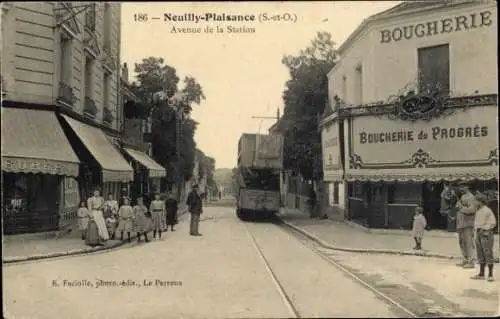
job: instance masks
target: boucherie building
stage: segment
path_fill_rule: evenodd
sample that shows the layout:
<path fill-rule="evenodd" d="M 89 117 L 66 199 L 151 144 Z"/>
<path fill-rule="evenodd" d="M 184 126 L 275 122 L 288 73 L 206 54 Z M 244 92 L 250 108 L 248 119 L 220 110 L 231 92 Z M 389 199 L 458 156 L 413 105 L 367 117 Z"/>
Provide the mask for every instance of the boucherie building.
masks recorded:
<path fill-rule="evenodd" d="M 423 205 L 430 228 L 455 229 L 452 220 L 440 214 L 441 196 L 445 182 L 468 181 L 474 190 L 498 190 L 498 164 L 497 15 L 495 2 L 479 1 L 428 1 L 423 2 L 406 2 L 365 20 L 339 49 L 340 60 L 329 74 L 329 98 L 334 112 L 323 120 L 323 127 L 328 127 L 330 122 L 339 127 L 343 137 L 339 148 L 346 163 L 344 170 L 346 217 L 374 228 L 410 228 L 415 205 Z"/>

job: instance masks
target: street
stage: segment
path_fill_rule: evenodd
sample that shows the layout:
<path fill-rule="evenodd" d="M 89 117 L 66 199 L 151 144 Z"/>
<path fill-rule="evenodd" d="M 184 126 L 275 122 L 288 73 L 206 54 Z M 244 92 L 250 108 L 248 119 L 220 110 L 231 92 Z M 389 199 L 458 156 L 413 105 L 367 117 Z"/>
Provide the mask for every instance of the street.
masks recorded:
<path fill-rule="evenodd" d="M 189 218 L 183 218 L 174 233 L 166 233 L 163 239 L 146 244 L 135 244 L 107 252 L 4 266 L 4 311 L 7 318 L 272 318 L 295 317 L 408 317 L 405 308 L 418 317 L 453 315 L 494 315 L 498 309 L 498 284 L 468 280 L 469 273 L 456 267 L 453 262 L 420 257 L 369 255 L 336 252 L 319 248 L 281 227 L 270 223 L 243 223 L 237 219 L 232 207 L 206 207 L 200 226 L 202 237 L 192 237 L 188 235 Z M 324 256 L 337 262 L 383 294 L 379 294 L 326 260 Z M 384 295 L 396 302 L 389 302 Z"/>

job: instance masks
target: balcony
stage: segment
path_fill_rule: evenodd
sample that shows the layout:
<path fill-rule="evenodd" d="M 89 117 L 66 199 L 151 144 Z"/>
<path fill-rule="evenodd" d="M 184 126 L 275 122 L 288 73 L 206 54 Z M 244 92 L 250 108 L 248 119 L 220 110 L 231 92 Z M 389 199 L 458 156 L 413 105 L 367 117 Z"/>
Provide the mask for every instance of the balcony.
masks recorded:
<path fill-rule="evenodd" d="M 76 101 L 76 97 L 73 92 L 73 88 L 69 85 L 63 82 L 59 82 L 59 91 L 58 96 L 56 101 L 57 103 L 66 107 L 72 108 L 74 104 Z"/>
<path fill-rule="evenodd" d="M 96 115 L 97 115 L 98 109 L 95 103 L 91 98 L 87 97 L 85 97 L 84 109 L 83 110 L 84 115 L 93 119 L 95 119 Z"/>
<path fill-rule="evenodd" d="M 114 118 L 114 117 L 111 111 L 108 107 L 105 106 L 103 109 L 103 123 L 108 126 L 110 126 L 113 124 Z"/>

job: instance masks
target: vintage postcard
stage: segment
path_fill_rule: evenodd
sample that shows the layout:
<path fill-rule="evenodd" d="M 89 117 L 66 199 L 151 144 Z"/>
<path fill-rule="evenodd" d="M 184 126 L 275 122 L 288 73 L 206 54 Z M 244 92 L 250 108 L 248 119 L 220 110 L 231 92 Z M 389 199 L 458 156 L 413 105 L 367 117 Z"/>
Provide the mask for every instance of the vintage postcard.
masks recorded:
<path fill-rule="evenodd" d="M 430 0 L 422 1 L 384 1 L 52 2 L 1 2 L 1 118 L 3 317 L 10 319 L 80 318 L 113 319 L 180 318 L 393 318 L 495 316 L 500 314 L 498 174 L 498 7 L 494 0 Z"/>

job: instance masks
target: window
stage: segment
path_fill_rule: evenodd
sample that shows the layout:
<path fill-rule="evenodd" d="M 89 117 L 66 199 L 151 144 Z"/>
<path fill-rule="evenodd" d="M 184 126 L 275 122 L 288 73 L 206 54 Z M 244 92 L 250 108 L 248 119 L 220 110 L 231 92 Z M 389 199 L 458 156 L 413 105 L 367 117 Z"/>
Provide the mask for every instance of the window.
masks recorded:
<path fill-rule="evenodd" d="M 333 185 L 333 203 L 334 205 L 338 205 L 339 203 L 339 182 L 334 182 Z"/>
<path fill-rule="evenodd" d="M 347 99 L 347 77 L 344 75 L 342 79 L 342 100 L 346 101 Z"/>
<path fill-rule="evenodd" d="M 71 87 L 72 79 L 72 70 L 73 66 L 72 59 L 72 39 L 65 34 L 63 34 L 60 39 L 61 43 L 60 48 L 60 78 L 61 82 Z"/>
<path fill-rule="evenodd" d="M 449 49 L 449 44 L 422 48 L 418 48 L 418 70 L 419 92 L 424 92 L 428 91 L 435 92 L 437 91 L 445 95 L 449 94 L 450 84 L 450 72 Z"/>
<path fill-rule="evenodd" d="M 104 38 L 104 48 L 109 52 L 111 40 L 111 23 L 112 17 L 111 4 L 105 2 L 104 7 L 104 18 L 103 20 L 104 30 L 103 34 Z"/>
<path fill-rule="evenodd" d="M 355 104 L 360 106 L 363 102 L 362 92 L 363 90 L 362 71 L 362 67 L 363 66 L 359 65 L 356 68 L 355 76 L 356 74 L 355 83 Z"/>
<path fill-rule="evenodd" d="M 87 57 L 85 61 L 85 97 L 91 99 L 92 99 L 93 93 L 92 95 L 93 89 L 93 70 L 94 62 L 92 58 Z"/>
<path fill-rule="evenodd" d="M 109 73 L 105 72 L 104 74 L 103 91 L 103 107 L 109 108 L 109 99 L 110 91 L 111 77 Z"/>

